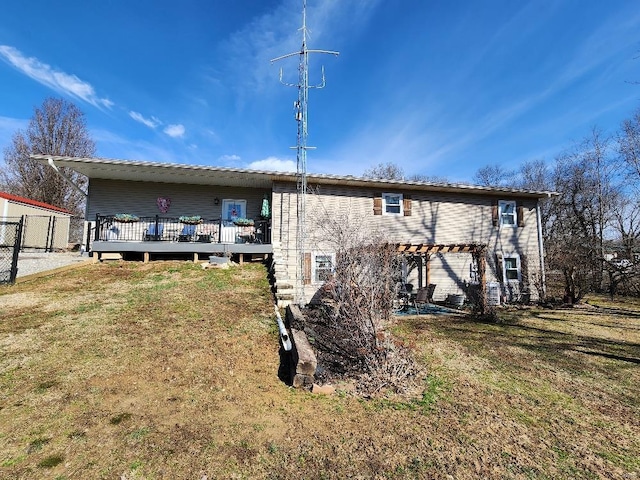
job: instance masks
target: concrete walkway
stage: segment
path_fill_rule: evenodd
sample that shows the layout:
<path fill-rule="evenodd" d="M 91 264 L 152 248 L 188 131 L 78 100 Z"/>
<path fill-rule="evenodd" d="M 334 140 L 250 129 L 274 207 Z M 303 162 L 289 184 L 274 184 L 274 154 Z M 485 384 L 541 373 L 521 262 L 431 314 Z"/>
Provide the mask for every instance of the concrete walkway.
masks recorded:
<path fill-rule="evenodd" d="M 90 262 L 94 260 L 86 254 L 82 255 L 78 252 L 20 252 L 18 262 L 18 269 L 17 278 L 24 277 L 44 272 L 85 262 Z"/>

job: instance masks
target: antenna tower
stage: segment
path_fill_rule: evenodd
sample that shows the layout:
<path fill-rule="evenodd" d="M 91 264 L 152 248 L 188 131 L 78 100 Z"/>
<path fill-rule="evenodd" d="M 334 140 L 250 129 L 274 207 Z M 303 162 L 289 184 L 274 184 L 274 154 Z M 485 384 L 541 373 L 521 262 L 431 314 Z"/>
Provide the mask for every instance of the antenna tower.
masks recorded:
<path fill-rule="evenodd" d="M 308 30 L 306 24 L 306 0 L 303 0 L 302 23 L 302 45 L 300 50 L 272 59 L 272 63 L 286 58 L 299 56 L 298 77 L 298 82 L 294 84 L 283 82 L 283 70 L 280 68 L 280 82 L 287 86 L 298 88 L 298 100 L 294 102 L 295 116 L 297 124 L 297 147 L 290 147 L 297 150 L 297 230 L 296 249 L 299 257 L 297 262 L 296 281 L 296 300 L 300 305 L 304 304 L 305 267 L 304 269 L 305 257 L 306 229 L 305 224 L 306 217 L 307 173 L 306 159 L 307 150 L 316 148 L 307 146 L 307 132 L 308 92 L 309 88 L 321 88 L 325 87 L 324 67 L 322 67 L 322 78 L 320 84 L 309 86 L 308 64 L 309 53 L 318 53 L 340 55 L 338 51 L 307 49 Z"/>

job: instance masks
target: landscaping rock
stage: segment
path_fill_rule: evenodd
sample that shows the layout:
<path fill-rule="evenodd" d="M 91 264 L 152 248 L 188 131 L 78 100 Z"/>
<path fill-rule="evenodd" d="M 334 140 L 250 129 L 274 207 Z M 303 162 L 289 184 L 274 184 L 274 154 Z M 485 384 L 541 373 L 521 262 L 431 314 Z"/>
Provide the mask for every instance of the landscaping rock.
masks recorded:
<path fill-rule="evenodd" d="M 321 386 L 319 385 L 314 383 L 312 386 L 311 392 L 315 394 L 330 395 L 334 394 L 336 390 L 335 386 L 329 385 L 325 385 Z"/>
<path fill-rule="evenodd" d="M 312 388 L 313 383 L 315 378 L 312 376 L 301 374 L 293 374 L 292 386 L 295 388 L 308 389 Z"/>

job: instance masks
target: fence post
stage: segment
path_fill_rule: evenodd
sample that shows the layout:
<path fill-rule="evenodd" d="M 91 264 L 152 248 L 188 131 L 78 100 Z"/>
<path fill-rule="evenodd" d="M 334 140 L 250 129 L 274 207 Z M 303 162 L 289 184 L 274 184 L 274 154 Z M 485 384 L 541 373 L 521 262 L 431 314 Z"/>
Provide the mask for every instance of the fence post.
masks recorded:
<path fill-rule="evenodd" d="M 47 236 L 45 244 L 45 252 L 48 252 L 49 250 L 49 246 L 51 234 L 51 232 L 52 216 L 49 216 L 48 224 L 47 229 Z"/>
<path fill-rule="evenodd" d="M 221 239 L 222 237 L 222 233 L 223 221 L 221 217 L 219 221 L 218 238 L 218 243 L 222 243 Z"/>
<path fill-rule="evenodd" d="M 10 273 L 10 282 L 11 284 L 15 283 L 17 275 L 18 269 L 18 262 L 20 247 L 22 240 L 22 236 L 24 221 L 24 216 L 22 216 L 19 223 L 17 227 L 16 237 L 14 243 L 12 262 Z"/>
<path fill-rule="evenodd" d="M 28 219 L 26 215 L 22 215 L 20 220 L 21 228 L 21 232 L 22 234 L 22 229 L 26 229 L 27 223 L 28 223 Z M 21 235 L 20 240 L 19 246 L 19 250 L 24 250 L 24 241 L 26 237 L 26 235 Z"/>
<path fill-rule="evenodd" d="M 50 217 L 51 230 L 51 234 L 49 252 L 53 252 L 54 251 L 55 239 L 55 234 L 57 218 L 55 215 L 54 215 Z"/>

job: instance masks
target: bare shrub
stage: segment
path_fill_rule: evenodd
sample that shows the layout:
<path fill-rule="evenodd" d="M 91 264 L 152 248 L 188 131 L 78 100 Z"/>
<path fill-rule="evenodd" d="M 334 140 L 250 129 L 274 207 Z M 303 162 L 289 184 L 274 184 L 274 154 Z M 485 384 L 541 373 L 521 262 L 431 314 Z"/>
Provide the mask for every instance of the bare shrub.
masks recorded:
<path fill-rule="evenodd" d="M 414 386 L 414 382 L 420 372 L 407 347 L 397 343 L 388 331 L 396 295 L 396 277 L 399 270 L 399 258 L 395 246 L 387 242 L 381 234 L 361 231 L 355 222 L 348 221 L 348 216 L 330 216 L 321 222 L 324 242 L 335 253 L 335 262 L 332 276 L 322 289 L 319 296 L 319 321 L 323 328 L 316 328 L 314 333 L 317 347 L 330 354 L 334 368 L 356 379 L 358 390 L 365 395 L 370 395 L 387 388 L 398 393 L 408 393 Z"/>

